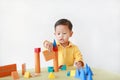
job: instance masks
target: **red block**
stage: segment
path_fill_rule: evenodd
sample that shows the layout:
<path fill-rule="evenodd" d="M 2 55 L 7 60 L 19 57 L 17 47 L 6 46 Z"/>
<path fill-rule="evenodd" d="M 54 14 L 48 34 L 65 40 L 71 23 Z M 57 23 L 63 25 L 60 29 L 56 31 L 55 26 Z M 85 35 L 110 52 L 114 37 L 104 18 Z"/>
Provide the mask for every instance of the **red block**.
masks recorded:
<path fill-rule="evenodd" d="M 2 77 L 11 75 L 11 72 L 16 71 L 17 71 L 17 67 L 16 64 L 9 64 L 11 65 L 0 66 L 0 77 Z"/>
<path fill-rule="evenodd" d="M 34 48 L 34 52 L 37 53 L 41 52 L 41 48 Z"/>

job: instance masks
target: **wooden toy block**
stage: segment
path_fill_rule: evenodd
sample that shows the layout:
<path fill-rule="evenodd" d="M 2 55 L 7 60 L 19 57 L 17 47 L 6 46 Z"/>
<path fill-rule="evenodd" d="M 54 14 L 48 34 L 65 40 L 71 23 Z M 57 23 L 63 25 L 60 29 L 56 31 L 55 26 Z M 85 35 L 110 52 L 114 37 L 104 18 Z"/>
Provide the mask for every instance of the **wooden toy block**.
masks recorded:
<path fill-rule="evenodd" d="M 59 71 L 58 62 L 58 54 L 59 53 L 55 52 L 55 58 L 53 60 L 54 67 L 54 71 L 57 72 Z"/>
<path fill-rule="evenodd" d="M 34 53 L 35 57 L 35 73 L 40 73 L 41 72 L 40 67 L 40 54 L 41 48 L 35 48 L 34 51 L 35 55 Z"/>
<path fill-rule="evenodd" d="M 70 71 L 68 71 L 67 74 L 67 76 L 70 76 Z"/>
<path fill-rule="evenodd" d="M 53 79 L 55 78 L 55 76 L 51 71 L 48 77 L 48 78 Z"/>
<path fill-rule="evenodd" d="M 25 78 L 30 78 L 31 76 L 30 72 L 25 72 L 24 77 Z"/>
<path fill-rule="evenodd" d="M 58 48 L 57 47 L 56 41 L 54 39 L 53 46 L 53 50 L 54 52 L 58 52 Z"/>
<path fill-rule="evenodd" d="M 59 71 L 58 62 L 58 48 L 55 40 L 54 39 L 53 46 L 53 50 L 55 53 L 55 55 L 53 61 L 54 67 L 54 71 L 57 72 Z"/>
<path fill-rule="evenodd" d="M 66 65 L 62 65 L 61 70 L 66 70 Z"/>
<path fill-rule="evenodd" d="M 26 64 L 24 64 L 26 63 L 22 64 L 22 74 L 23 76 L 26 71 Z"/>
<path fill-rule="evenodd" d="M 41 52 L 41 48 L 34 48 L 34 52 L 36 53 L 40 53 Z"/>
<path fill-rule="evenodd" d="M 48 67 L 48 72 L 54 72 L 54 68 L 52 67 Z"/>
<path fill-rule="evenodd" d="M 19 78 L 18 72 L 17 71 L 13 71 L 12 73 L 11 71 L 11 75 L 13 79 L 14 80 L 18 80 Z"/>
<path fill-rule="evenodd" d="M 70 73 L 71 78 L 72 77 L 75 76 L 76 70 L 71 70 Z"/>
<path fill-rule="evenodd" d="M 48 61 L 54 58 L 55 56 L 55 54 L 52 50 L 51 52 L 47 50 L 46 50 L 42 52 L 44 53 L 43 54 L 46 61 Z"/>
<path fill-rule="evenodd" d="M 17 69 L 16 64 L 9 64 L 11 65 L 0 66 L 0 77 L 8 76 L 11 75 L 12 70 L 13 71 L 17 71 Z"/>

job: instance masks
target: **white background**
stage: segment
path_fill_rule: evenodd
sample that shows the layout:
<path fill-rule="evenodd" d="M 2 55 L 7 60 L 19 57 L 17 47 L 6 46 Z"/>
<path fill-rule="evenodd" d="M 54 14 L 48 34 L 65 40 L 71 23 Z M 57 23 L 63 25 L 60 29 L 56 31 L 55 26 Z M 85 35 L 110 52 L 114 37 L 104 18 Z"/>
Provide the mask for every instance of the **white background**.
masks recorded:
<path fill-rule="evenodd" d="M 63 18 L 65 18 L 70 19 L 74 26 L 73 31 L 74 33 L 71 39 L 70 39 L 73 43 L 77 45 L 81 51 L 82 52 L 85 63 L 87 63 L 92 67 L 104 69 L 111 71 L 118 72 L 120 73 L 120 20 L 120 1 L 118 0 L 0 0 L 0 66 L 15 63 L 17 64 L 18 69 L 21 69 L 21 65 L 22 63 L 26 63 L 27 68 L 34 68 L 34 48 L 37 47 L 41 47 L 43 51 L 43 41 L 47 39 L 48 40 L 53 41 L 54 38 L 55 40 L 54 31 L 54 24 L 58 19 Z M 52 61 L 50 61 L 46 62 L 41 51 L 41 67 L 46 67 L 52 65 Z"/>

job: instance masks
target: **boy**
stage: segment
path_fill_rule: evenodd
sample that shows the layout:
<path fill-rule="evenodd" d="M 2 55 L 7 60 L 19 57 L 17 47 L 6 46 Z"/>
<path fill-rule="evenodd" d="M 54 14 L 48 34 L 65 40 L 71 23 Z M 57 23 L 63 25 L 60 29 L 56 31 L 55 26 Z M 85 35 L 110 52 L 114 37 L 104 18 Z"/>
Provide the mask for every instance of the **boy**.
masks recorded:
<path fill-rule="evenodd" d="M 60 67 L 60 65 L 64 65 L 64 64 L 68 66 L 70 66 L 74 65 L 74 61 L 76 66 L 78 68 L 80 68 L 84 66 L 84 64 L 82 59 L 82 55 L 80 51 L 76 45 L 72 44 L 69 40 L 69 39 L 72 35 L 73 34 L 72 27 L 73 27 L 71 22 L 69 20 L 65 19 L 61 19 L 56 22 L 54 27 L 55 31 L 54 35 L 55 35 L 57 40 L 58 54 L 58 63 Z M 50 51 L 52 51 L 53 46 L 51 42 L 46 40 L 45 40 L 43 44 L 45 48 L 46 48 Z"/>

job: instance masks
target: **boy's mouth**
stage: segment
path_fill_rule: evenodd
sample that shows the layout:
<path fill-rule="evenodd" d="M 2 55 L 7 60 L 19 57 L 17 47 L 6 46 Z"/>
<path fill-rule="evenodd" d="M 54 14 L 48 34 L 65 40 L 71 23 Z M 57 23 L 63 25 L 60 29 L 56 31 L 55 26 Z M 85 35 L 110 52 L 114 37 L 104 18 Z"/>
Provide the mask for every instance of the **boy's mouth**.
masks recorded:
<path fill-rule="evenodd" d="M 61 39 L 59 40 L 63 42 L 64 40 L 65 39 Z"/>

